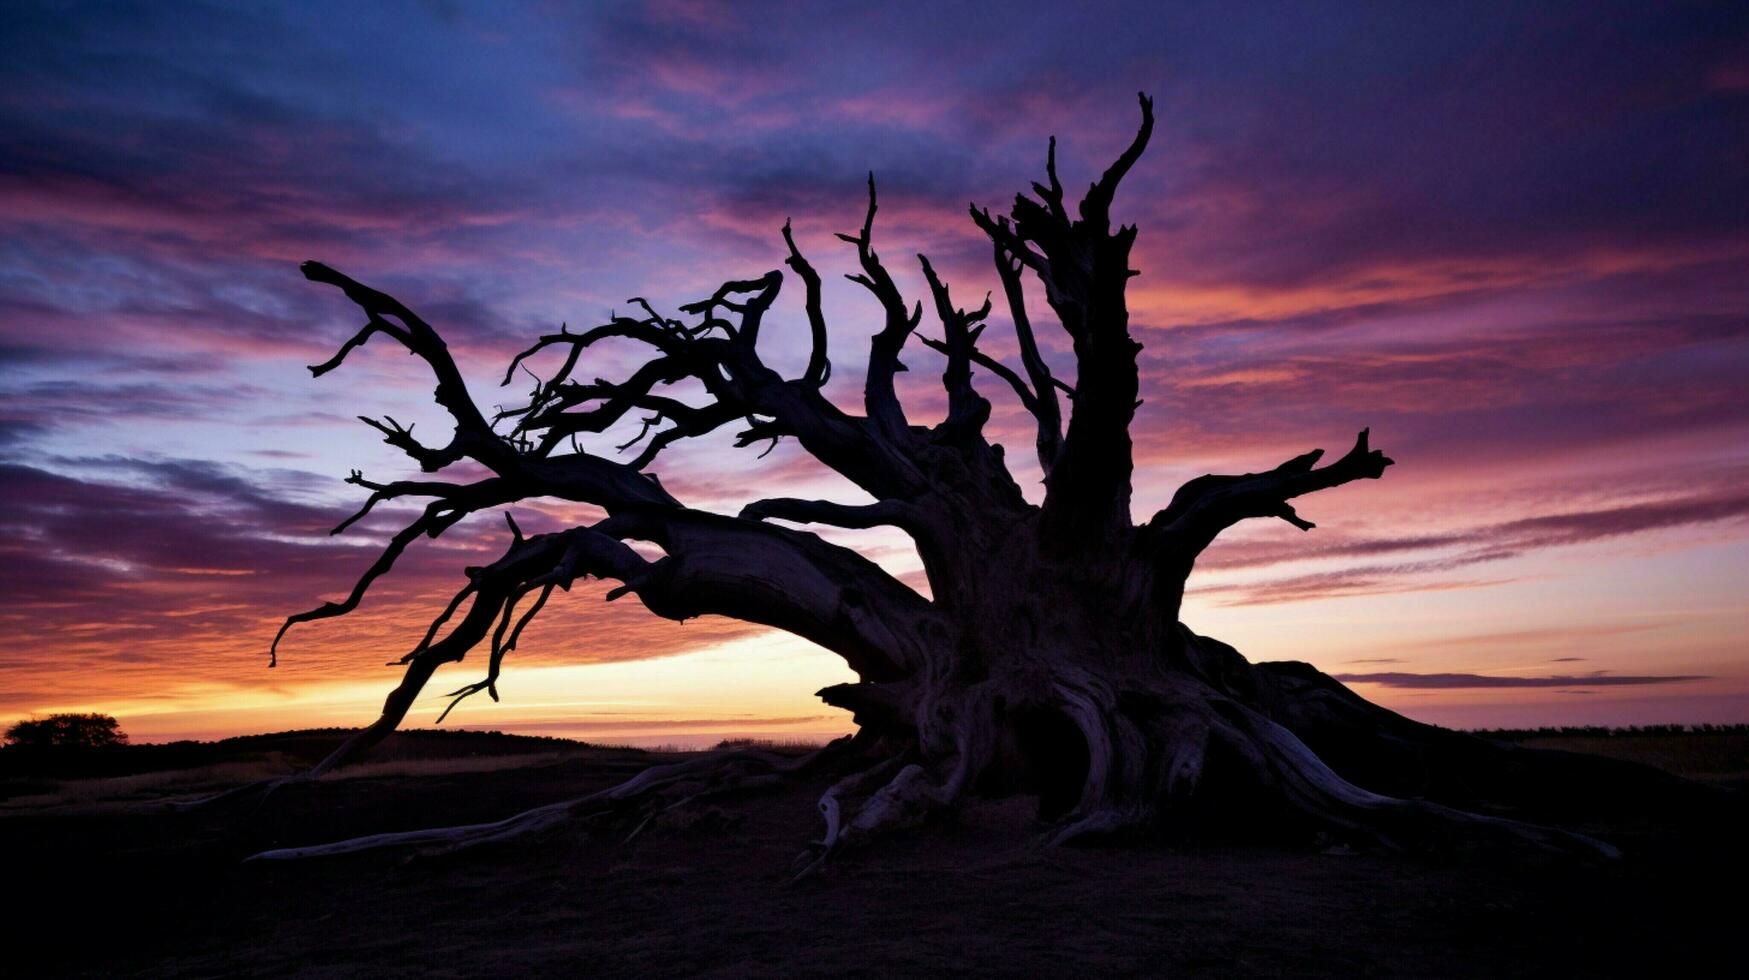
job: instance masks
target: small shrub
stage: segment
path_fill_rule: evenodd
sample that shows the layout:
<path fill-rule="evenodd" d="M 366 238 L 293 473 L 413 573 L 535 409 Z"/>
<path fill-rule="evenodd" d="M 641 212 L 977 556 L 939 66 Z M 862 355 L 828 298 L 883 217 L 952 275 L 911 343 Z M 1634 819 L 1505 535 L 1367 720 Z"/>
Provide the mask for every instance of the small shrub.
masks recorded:
<path fill-rule="evenodd" d="M 114 717 L 96 713 L 60 713 L 41 718 L 17 722 L 6 730 L 2 740 L 9 747 L 32 748 L 72 748 L 97 749 L 128 744 L 128 738 Z"/>

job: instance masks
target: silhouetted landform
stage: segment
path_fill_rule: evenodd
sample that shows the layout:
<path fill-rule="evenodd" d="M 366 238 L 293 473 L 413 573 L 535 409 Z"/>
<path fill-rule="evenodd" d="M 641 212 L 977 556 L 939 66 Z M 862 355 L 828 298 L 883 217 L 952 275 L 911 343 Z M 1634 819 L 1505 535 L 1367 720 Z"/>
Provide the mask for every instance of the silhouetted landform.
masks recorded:
<path fill-rule="evenodd" d="M 337 727 L 254 734 L 209 741 L 182 740 L 160 743 L 132 743 L 99 748 L 0 746 L 0 780 L 33 776 L 80 778 L 126 776 L 227 763 L 280 762 L 296 767 L 313 765 L 359 729 Z M 582 740 L 469 729 L 400 729 L 371 754 L 378 761 L 532 754 L 599 747 Z M 1557 726 L 1471 729 L 1470 733 L 1484 738 L 1514 742 L 1568 738 L 1611 739 L 1726 735 L 1749 736 L 1749 724 L 1654 724 L 1633 726 Z M 714 749 L 806 749 L 819 747 L 813 742 L 747 738 L 722 740 Z M 4 782 L 0 782 L 0 800 L 8 796 Z"/>
<path fill-rule="evenodd" d="M 364 764 L 319 780 L 283 785 L 265 802 L 236 796 L 217 806 L 185 811 L 76 791 L 91 779 L 63 785 L 63 796 L 0 806 L 0 917 L 13 937 L 6 964 L 16 976 L 453 976 L 582 974 L 594 977 L 1023 975 L 1280 976 L 1727 976 L 1740 961 L 1740 891 L 1749 874 L 1740 790 L 1749 772 L 1700 797 L 1605 785 L 1575 809 L 1575 828 L 1619 843 L 1623 860 L 1604 865 L 1469 855 L 1455 861 L 1365 853 L 1330 839 L 1307 850 L 1243 847 L 1228 839 L 1041 850 L 1032 798 L 971 801 L 952 822 L 936 822 L 873 847 L 848 850 L 807 880 L 791 882 L 799 840 L 814 830 L 809 805 L 828 785 L 824 774 L 748 790 L 638 824 L 609 816 L 458 854 L 368 851 L 307 863 L 244 861 L 252 853 L 425 827 L 432 813 L 482 823 L 614 786 L 650 767 L 703 756 L 564 744 L 559 752 L 518 753 L 551 743 L 468 732 L 415 733 L 404 761 Z M 1746 735 L 1683 731 L 1679 734 L 1554 737 L 1615 752 L 1658 741 L 1682 750 L 1675 772 L 1708 770 L 1711 747 Z M 275 743 L 312 753 L 346 735 L 337 731 L 225 740 L 238 756 L 213 762 L 217 770 Z M 1477 798 L 1478 812 L 1535 815 Z M 70 909 L 77 911 L 77 941 L 65 938 Z"/>
<path fill-rule="evenodd" d="M 1469 673 L 1419 673 L 1403 672 L 1339 673 L 1331 676 L 1344 683 L 1371 683 L 1393 688 L 1412 689 L 1586 688 L 1621 686 L 1645 686 L 1710 679 L 1703 675 L 1620 675 L 1599 671 L 1578 675 L 1527 676 L 1523 675 L 1485 675 Z"/>
<path fill-rule="evenodd" d="M 1567 737 L 1604 738 L 1627 738 L 1699 735 L 1749 735 L 1749 724 L 1703 724 L 1660 724 L 1617 726 L 1545 726 L 1534 728 L 1485 728 L 1472 730 L 1475 734 L 1489 738 L 1515 741 Z"/>
<path fill-rule="evenodd" d="M 1577 726 L 1487 733 L 1487 737 L 1536 749 L 1598 755 L 1655 768 L 1713 786 L 1749 788 L 1749 725 L 1701 725 L 1654 725 L 1617 727 Z"/>
<path fill-rule="evenodd" d="M 326 728 L 247 735 L 212 741 L 183 740 L 165 743 L 139 743 L 91 748 L 68 746 L 7 746 L 0 749 L 0 800 L 41 791 L 54 785 L 41 780 L 131 776 L 220 765 L 260 766 L 264 773 L 280 774 L 305 770 L 327 755 L 357 729 Z M 399 732 L 382 744 L 373 757 L 380 762 L 532 754 L 588 748 L 587 743 L 562 738 L 452 729 L 412 729 Z"/>

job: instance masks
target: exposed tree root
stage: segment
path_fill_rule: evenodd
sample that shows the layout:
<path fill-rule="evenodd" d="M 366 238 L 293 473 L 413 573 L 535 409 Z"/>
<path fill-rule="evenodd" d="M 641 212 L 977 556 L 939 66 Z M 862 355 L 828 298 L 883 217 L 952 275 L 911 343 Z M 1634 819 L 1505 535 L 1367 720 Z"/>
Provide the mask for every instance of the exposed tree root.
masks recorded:
<path fill-rule="evenodd" d="M 1272 775 L 1287 804 L 1310 820 L 1333 831 L 1392 850 L 1426 852 L 1472 848 L 1498 848 L 1613 860 L 1621 856 L 1617 848 L 1580 834 L 1513 820 L 1467 812 L 1424 800 L 1406 800 L 1369 792 L 1341 778 L 1288 729 L 1249 709 L 1236 706 L 1228 712 L 1260 753 L 1251 760 L 1263 772 Z"/>
<path fill-rule="evenodd" d="M 1089 744 L 1081 803 L 1055 821 L 1040 839 L 1048 847 L 1089 839 L 1175 831 L 1179 822 L 1249 808 L 1248 818 L 1273 827 L 1299 826 L 1360 846 L 1402 852 L 1435 854 L 1479 850 L 1526 852 L 1589 859 L 1619 858 L 1617 848 L 1578 833 L 1466 811 L 1423 799 L 1403 799 L 1363 789 L 1333 771 L 1293 732 L 1253 708 L 1217 697 L 1198 711 L 1167 711 L 1147 730 L 1126 714 L 1098 711 L 1090 697 L 1066 700 Z M 624 839 L 633 839 L 664 815 L 711 798 L 792 784 L 796 778 L 843 772 L 818 799 L 824 835 L 798 858 L 797 880 L 813 875 L 845 848 L 951 810 L 971 794 L 978 770 L 994 760 L 968 743 L 931 766 L 913 744 L 863 731 L 808 755 L 790 756 L 755 750 L 726 751 L 651 767 L 621 783 L 575 799 L 549 804 L 493 822 L 370 835 L 331 843 L 268 850 L 248 860 L 275 861 L 319 858 L 394 847 L 441 853 L 526 838 L 601 820 L 634 827 Z M 280 782 L 308 780 L 306 773 Z"/>
<path fill-rule="evenodd" d="M 732 750 L 650 767 L 621 783 L 578 798 L 537 807 L 494 822 L 369 835 L 326 844 L 276 849 L 253 854 L 248 860 L 292 860 L 323 857 L 387 848 L 417 847 L 449 852 L 541 834 L 578 821 L 613 815 L 643 818 L 629 836 L 636 836 L 652 817 L 712 797 L 774 786 L 783 779 L 807 773 L 847 751 L 851 739 L 846 738 L 801 757 L 756 750 Z"/>

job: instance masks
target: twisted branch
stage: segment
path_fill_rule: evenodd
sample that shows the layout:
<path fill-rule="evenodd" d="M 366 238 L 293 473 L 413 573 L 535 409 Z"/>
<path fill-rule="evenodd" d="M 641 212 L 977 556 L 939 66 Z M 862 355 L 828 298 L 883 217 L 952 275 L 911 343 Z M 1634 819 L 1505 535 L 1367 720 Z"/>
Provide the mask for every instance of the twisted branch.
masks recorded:
<path fill-rule="evenodd" d="M 1314 468 L 1325 452 L 1317 448 L 1261 473 L 1237 475 L 1205 475 L 1186 482 L 1175 494 L 1170 504 L 1148 521 L 1144 534 L 1158 546 L 1193 559 L 1225 529 L 1245 519 L 1275 517 L 1309 532 L 1316 525 L 1301 518 L 1288 502 L 1292 498 L 1358 480 L 1379 478 L 1394 461 L 1369 446 L 1369 430 L 1361 430 L 1353 447 L 1336 462 L 1321 468 Z"/>

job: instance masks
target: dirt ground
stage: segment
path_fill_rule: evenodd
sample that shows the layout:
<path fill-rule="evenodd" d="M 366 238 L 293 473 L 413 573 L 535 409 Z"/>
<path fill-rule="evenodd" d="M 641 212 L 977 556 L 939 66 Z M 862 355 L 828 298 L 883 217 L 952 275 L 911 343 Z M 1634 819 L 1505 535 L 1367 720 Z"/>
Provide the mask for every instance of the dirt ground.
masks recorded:
<path fill-rule="evenodd" d="M 651 760 L 636 750 L 582 749 L 559 753 L 544 745 L 538 753 L 467 762 L 406 761 L 279 792 L 258 808 L 191 814 L 148 809 L 139 800 L 186 788 L 170 780 L 15 800 L 0 811 L 7 975 L 192 976 L 763 975 L 1259 975 L 1426 976 L 1744 975 L 1746 850 L 1735 805 L 1663 814 L 1637 800 L 1631 817 L 1603 815 L 1587 829 L 1622 846 L 1628 857 L 1612 867 L 1584 867 L 1525 860 L 1428 860 L 1385 855 L 1213 845 L 1040 849 L 1025 801 L 971 807 L 960 819 L 848 853 L 818 877 L 787 885 L 801 847 L 820 832 L 812 804 L 822 787 L 801 787 L 731 801 L 684 825 L 656 827 L 627 844 L 574 832 L 438 858 L 378 852 L 299 863 L 242 863 L 243 856 L 271 847 L 322 842 L 357 834 L 492 819 L 619 781 Z"/>

